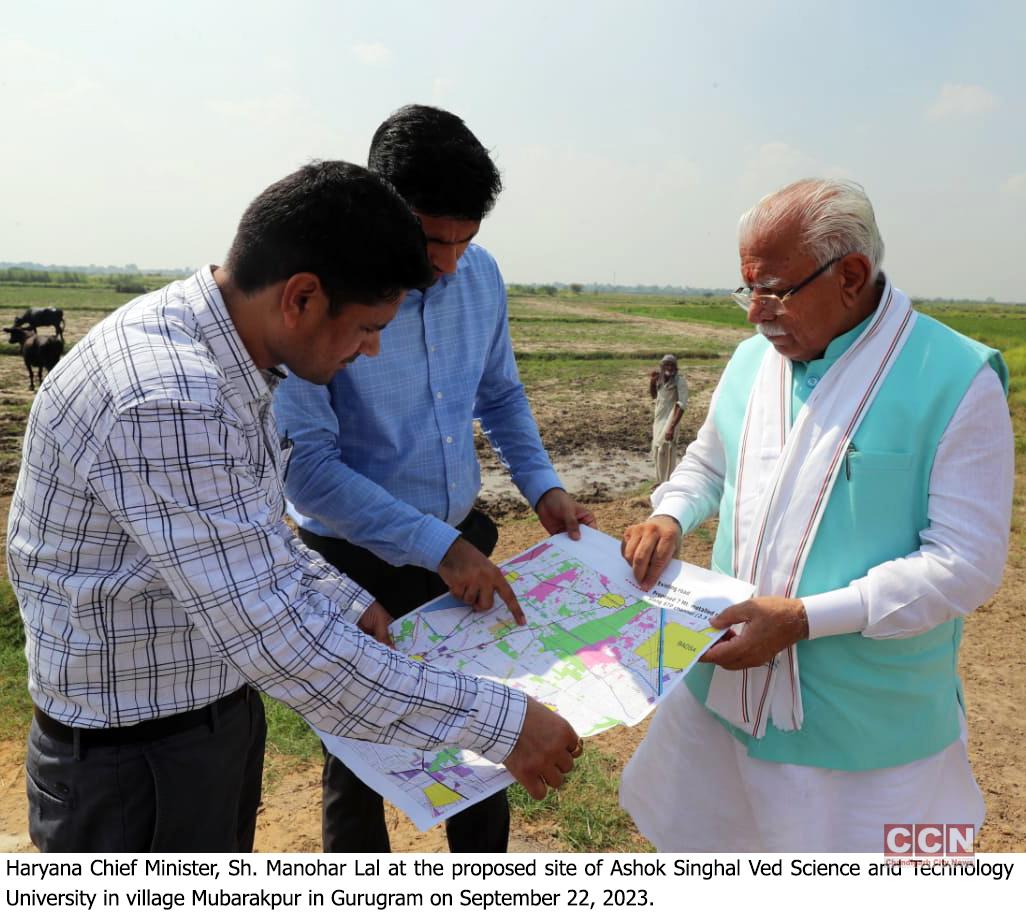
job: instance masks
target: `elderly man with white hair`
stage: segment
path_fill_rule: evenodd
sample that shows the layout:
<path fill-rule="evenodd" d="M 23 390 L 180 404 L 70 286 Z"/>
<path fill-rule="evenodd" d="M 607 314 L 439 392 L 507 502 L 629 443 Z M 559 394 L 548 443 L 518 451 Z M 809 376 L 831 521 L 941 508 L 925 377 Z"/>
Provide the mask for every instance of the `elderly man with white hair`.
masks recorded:
<path fill-rule="evenodd" d="M 964 617 L 990 597 L 1000 584 L 1007 552 L 1013 478 L 1013 440 L 1006 400 L 1007 372 L 1000 354 L 911 309 L 909 298 L 881 271 L 883 247 L 870 202 L 860 186 L 844 181 L 804 180 L 774 192 L 742 217 L 739 232 L 742 287 L 733 294 L 759 332 L 738 347 L 719 381 L 706 421 L 671 478 L 653 493 L 654 515 L 624 532 L 623 552 L 639 582 L 649 588 L 690 531 L 715 511 L 720 517 L 711 566 L 755 585 L 755 598 L 722 611 L 712 624 L 732 628 L 659 709 L 642 744 L 624 772 L 620 800 L 648 839 L 665 851 L 882 851 L 885 823 L 982 824 L 984 806 L 967 758 L 964 704 L 956 667 Z"/>

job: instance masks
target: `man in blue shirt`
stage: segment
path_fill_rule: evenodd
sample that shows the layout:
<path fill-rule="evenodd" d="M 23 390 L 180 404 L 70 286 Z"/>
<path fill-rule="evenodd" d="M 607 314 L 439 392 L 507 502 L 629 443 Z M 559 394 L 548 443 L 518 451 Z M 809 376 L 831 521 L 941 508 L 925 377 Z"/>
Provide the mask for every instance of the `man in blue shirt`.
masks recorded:
<path fill-rule="evenodd" d="M 420 218 L 436 280 L 429 288 L 409 291 L 394 321 L 381 333 L 381 356 L 350 365 L 324 387 L 291 376 L 279 387 L 275 404 L 280 434 L 294 445 L 285 489 L 303 540 L 371 592 L 394 618 L 447 591 L 482 610 L 491 608 L 497 593 L 521 624 L 525 618 L 503 575 L 488 558 L 498 534 L 490 518 L 473 508 L 481 482 L 474 446 L 475 417 L 549 534 L 564 531 L 577 538 L 579 523 L 593 523 L 593 516 L 565 493 L 544 449 L 519 378 L 508 332 L 505 286 L 492 256 L 471 242 L 502 187 L 499 174 L 483 146 L 456 115 L 426 106 L 405 106 L 386 120 L 373 135 L 368 166 L 391 182 Z M 330 755 L 325 760 L 322 828 L 326 852 L 380 852 L 390 850 L 381 798 Z M 507 848 L 509 811 L 503 791 L 447 820 L 448 845 L 453 852 L 503 852 Z"/>

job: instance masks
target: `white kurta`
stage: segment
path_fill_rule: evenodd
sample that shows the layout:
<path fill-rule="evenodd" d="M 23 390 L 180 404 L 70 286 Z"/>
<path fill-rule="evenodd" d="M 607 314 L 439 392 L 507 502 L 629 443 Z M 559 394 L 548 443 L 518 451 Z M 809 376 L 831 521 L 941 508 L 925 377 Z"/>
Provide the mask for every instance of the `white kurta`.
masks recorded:
<path fill-rule="evenodd" d="M 620 800 L 641 831 L 660 851 L 816 852 L 881 852 L 884 823 L 982 823 L 985 808 L 968 761 L 964 720 L 961 737 L 935 755 L 899 767 L 851 772 L 750 759 L 745 749 L 683 685 L 661 704 L 639 749 L 623 771 Z M 973 610 L 989 597 L 1001 581 L 1007 549 L 1014 467 L 1010 420 L 1004 393 L 994 372 L 984 367 L 971 384 L 942 437 L 930 476 L 929 522 L 918 551 L 876 567 L 844 589 L 804 598 L 811 638 L 855 632 L 874 638 L 911 637 Z M 656 512 L 677 517 L 688 531 L 718 506 L 725 458 L 711 418 L 715 394 L 709 417 L 668 483 L 652 494 Z"/>
<path fill-rule="evenodd" d="M 642 834 L 661 852 L 847 852 L 882 853 L 885 823 L 972 823 L 978 831 L 984 818 L 984 803 L 968 762 L 964 719 L 960 738 L 933 756 L 900 766 L 856 772 L 768 762 L 748 757 L 743 742 L 736 740 L 682 684 L 660 705 L 643 742 L 623 772 L 619 800 Z"/>

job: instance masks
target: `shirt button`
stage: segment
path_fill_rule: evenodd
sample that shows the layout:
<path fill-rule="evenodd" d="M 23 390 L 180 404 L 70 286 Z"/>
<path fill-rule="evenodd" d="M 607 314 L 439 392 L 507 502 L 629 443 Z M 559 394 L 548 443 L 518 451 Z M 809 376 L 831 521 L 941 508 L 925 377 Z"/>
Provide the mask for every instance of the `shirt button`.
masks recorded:
<path fill-rule="evenodd" d="M 453 443 L 453 437 L 451 436 L 447 436 L 446 439 L 446 443 L 450 443 L 449 444 Z"/>
<path fill-rule="evenodd" d="M 437 391 L 436 394 L 436 398 L 440 400 L 443 398 L 443 394 L 441 391 Z"/>
<path fill-rule="evenodd" d="M 456 484 L 455 483 L 451 483 L 450 485 L 450 489 L 453 490 L 457 489 L 456 488 Z"/>
<path fill-rule="evenodd" d="M 810 376 L 807 380 L 808 387 L 815 387 L 818 382 L 818 378 L 814 376 Z"/>
<path fill-rule="evenodd" d="M 430 347 L 430 351 L 433 352 L 437 351 L 436 350 L 436 346 L 435 345 L 431 345 Z"/>

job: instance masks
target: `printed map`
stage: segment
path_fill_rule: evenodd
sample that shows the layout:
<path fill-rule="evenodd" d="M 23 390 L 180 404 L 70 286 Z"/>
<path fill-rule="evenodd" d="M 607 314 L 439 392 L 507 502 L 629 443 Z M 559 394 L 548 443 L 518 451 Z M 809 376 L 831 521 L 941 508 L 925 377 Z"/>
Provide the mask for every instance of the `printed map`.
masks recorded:
<path fill-rule="evenodd" d="M 633 725 L 642 720 L 721 633 L 707 625 L 710 615 L 750 595 L 751 586 L 676 561 L 650 596 L 635 587 L 616 540 L 588 529 L 577 543 L 562 535 L 550 538 L 501 565 L 527 617 L 528 625 L 518 627 L 503 604 L 487 613 L 477 613 L 450 597 L 441 597 L 396 622 L 392 628 L 397 648 L 417 660 L 458 672 L 493 679 L 522 690 L 561 713 L 582 736 L 590 736 L 620 724 Z M 404 810 L 419 828 L 426 828 L 513 782 L 504 768 L 456 746 L 422 751 L 321 735 L 331 751 L 379 793 Z"/>

